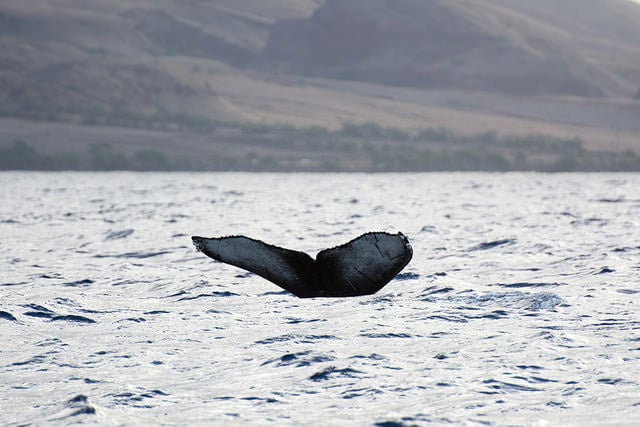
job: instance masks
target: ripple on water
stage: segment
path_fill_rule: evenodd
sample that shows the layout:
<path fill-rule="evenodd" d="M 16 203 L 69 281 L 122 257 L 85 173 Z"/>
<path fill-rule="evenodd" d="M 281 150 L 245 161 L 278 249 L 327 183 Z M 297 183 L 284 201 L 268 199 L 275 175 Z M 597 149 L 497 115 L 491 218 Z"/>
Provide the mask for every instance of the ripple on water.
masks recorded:
<path fill-rule="evenodd" d="M 393 280 L 400 281 L 416 280 L 420 278 L 420 275 L 416 273 L 410 272 L 404 272 L 406 273 L 401 273 L 397 275 Z"/>
<path fill-rule="evenodd" d="M 482 390 L 478 392 L 486 394 L 505 394 L 519 392 L 539 392 L 543 391 L 542 389 L 520 384 L 507 382 L 494 379 L 483 380 L 483 384 L 487 386 L 488 390 Z"/>
<path fill-rule="evenodd" d="M 122 258 L 143 259 L 152 258 L 172 253 L 171 251 L 167 250 L 158 251 L 142 252 L 144 251 L 136 252 L 128 252 L 120 254 L 96 254 L 92 256 L 99 259 L 104 258 L 116 258 L 114 259 Z"/>
<path fill-rule="evenodd" d="M 361 337 L 378 339 L 383 338 L 388 338 L 395 339 L 399 338 L 402 339 L 413 338 L 417 336 L 413 335 L 404 333 L 364 333 L 360 334 Z"/>
<path fill-rule="evenodd" d="M 4 311 L 0 311 L 0 319 L 17 322 L 17 318 L 12 314 L 8 312 Z"/>
<path fill-rule="evenodd" d="M 289 317 L 285 318 L 285 319 L 288 324 L 312 323 L 321 322 L 327 322 L 327 319 L 309 319 L 305 318 Z"/>
<path fill-rule="evenodd" d="M 472 247 L 468 249 L 469 252 L 476 251 L 483 251 L 493 249 L 501 246 L 512 245 L 518 241 L 515 239 L 502 239 L 500 240 L 490 241 L 481 243 Z"/>
<path fill-rule="evenodd" d="M 266 345 L 275 343 L 288 342 L 302 344 L 310 344 L 314 343 L 318 341 L 329 340 L 335 340 L 340 338 L 333 335 L 310 335 L 290 334 L 286 334 L 255 341 L 255 344 L 262 345 Z"/>
<path fill-rule="evenodd" d="M 91 414 L 96 414 L 96 408 L 90 404 L 89 399 L 83 395 L 79 395 L 67 401 L 67 406 L 75 410 L 67 417 L 73 417 L 78 415 Z"/>
<path fill-rule="evenodd" d="M 449 301 L 464 303 L 472 307 L 492 305 L 498 305 L 507 308 L 529 310 L 533 311 L 540 310 L 552 310 L 559 305 L 563 304 L 564 300 L 556 294 L 548 292 L 530 293 L 515 291 L 516 292 L 490 293 L 479 295 L 460 295 L 449 297 Z"/>
<path fill-rule="evenodd" d="M 107 241 L 110 240 L 115 240 L 124 239 L 128 237 L 135 232 L 134 231 L 133 229 L 123 229 L 125 230 L 113 231 L 107 232 L 104 239 Z"/>
<path fill-rule="evenodd" d="M 21 306 L 32 310 L 22 313 L 27 316 L 39 318 L 44 318 L 49 319 L 55 315 L 55 312 L 43 306 L 36 304 L 25 304 Z"/>
<path fill-rule="evenodd" d="M 305 367 L 320 363 L 330 362 L 335 360 L 335 356 L 311 351 L 302 351 L 304 352 L 293 353 L 289 353 L 277 358 L 269 360 L 263 363 L 262 366 L 269 365 L 273 365 L 279 367 L 293 366 L 294 367 Z"/>
<path fill-rule="evenodd" d="M 167 393 L 158 389 L 146 390 L 138 387 L 137 391 L 129 391 L 109 394 L 107 397 L 111 397 L 115 405 L 122 406 L 129 406 L 139 408 L 154 408 L 154 399 L 161 398 L 170 395 Z"/>
<path fill-rule="evenodd" d="M 85 287 L 95 283 L 92 279 L 82 279 L 80 280 L 63 283 L 64 286 L 73 287 Z"/>
<path fill-rule="evenodd" d="M 84 316 L 78 315 L 56 315 L 58 316 L 54 316 L 49 320 L 54 321 L 61 321 L 75 323 L 82 323 L 89 324 L 96 323 L 96 321 L 90 318 Z"/>
<path fill-rule="evenodd" d="M 95 404 L 91 403 L 86 395 L 79 394 L 63 403 L 63 407 L 57 414 L 50 418 L 49 422 L 58 422 L 63 421 L 66 423 L 82 423 L 83 421 L 75 419 L 85 416 L 95 416 L 98 412 L 98 408 Z"/>
<path fill-rule="evenodd" d="M 35 318 L 47 319 L 51 321 L 60 321 L 76 323 L 86 323 L 84 324 L 96 323 L 96 321 L 86 316 L 70 314 L 60 314 L 43 306 L 36 304 L 24 304 L 23 307 L 31 310 L 29 311 L 23 312 L 23 315 Z M 58 299 L 57 302 L 63 305 L 77 305 L 73 301 L 65 299 Z M 95 312 L 91 310 L 80 310 L 87 312 Z"/>
<path fill-rule="evenodd" d="M 35 365 L 44 363 L 46 360 L 46 356 L 42 355 L 36 355 L 26 360 L 15 362 L 10 365 L 14 366 Z"/>
<path fill-rule="evenodd" d="M 317 372 L 309 377 L 309 380 L 316 382 L 332 380 L 338 378 L 361 378 L 364 372 L 351 368 L 346 368 L 340 369 L 334 366 L 330 366 Z"/>
<path fill-rule="evenodd" d="M 429 297 L 439 294 L 444 294 L 449 293 L 455 290 L 455 289 L 451 287 L 431 286 L 423 290 L 419 297 L 426 301 L 432 301 L 435 299 Z"/>
<path fill-rule="evenodd" d="M 567 286 L 567 284 L 565 283 L 552 282 L 548 283 L 542 282 L 519 282 L 515 283 L 503 283 L 492 285 L 505 288 L 531 288 L 552 287 Z"/>
<path fill-rule="evenodd" d="M 384 394 L 384 391 L 377 388 L 371 387 L 367 387 L 363 388 L 357 387 L 359 388 L 350 388 L 341 393 L 341 397 L 348 400 L 351 399 L 365 397 L 370 397 Z"/>
<path fill-rule="evenodd" d="M 216 299 L 219 298 L 223 298 L 235 296 L 239 296 L 239 294 L 227 291 L 216 291 L 209 293 L 205 293 L 194 296 L 190 296 L 182 297 L 176 301 L 190 301 L 199 299 L 204 298 L 212 298 Z"/>

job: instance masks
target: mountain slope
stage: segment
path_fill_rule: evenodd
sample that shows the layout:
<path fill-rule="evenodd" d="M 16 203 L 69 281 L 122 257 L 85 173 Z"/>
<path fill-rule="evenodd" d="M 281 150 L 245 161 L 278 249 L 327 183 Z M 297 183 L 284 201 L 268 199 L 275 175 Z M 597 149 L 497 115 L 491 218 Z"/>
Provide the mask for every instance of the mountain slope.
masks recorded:
<path fill-rule="evenodd" d="M 80 126 L 97 124 L 141 128 L 158 132 L 199 128 L 203 120 L 210 123 L 230 122 L 339 128 L 345 123 L 373 122 L 414 132 L 420 129 L 444 127 L 463 135 L 493 131 L 517 135 L 544 134 L 564 139 L 581 137 L 589 149 L 639 150 L 640 119 L 640 6 L 627 0 L 280 0 L 28 0 L 0 1 L 0 117 L 65 122 Z M 23 122 L 18 133 L 8 131 L 0 139 L 0 145 L 12 144 L 12 138 L 29 138 Z"/>
<path fill-rule="evenodd" d="M 268 35 L 269 27 L 276 20 L 295 17 L 310 13 L 316 5 L 314 0 L 288 0 L 192 2 L 133 0 L 86 1 L 70 0 L 34 0 L 28 1 L 6 0 L 0 7 L 0 114 L 52 119 L 61 112 L 82 110 L 107 111 L 168 112 L 182 114 L 205 114 L 227 118 L 214 90 L 189 84 L 182 76 L 174 76 L 164 65 L 176 57 L 215 60 L 241 65 L 260 53 Z"/>
<path fill-rule="evenodd" d="M 631 96 L 639 84 L 637 74 L 640 69 L 640 7 L 623 0 L 551 1 L 462 0 L 458 1 L 384 0 L 327 0 L 311 17 L 275 24 L 264 55 L 273 62 L 284 64 L 289 72 L 340 79 L 361 80 L 393 85 L 435 88 L 493 91 L 517 95 L 556 94 L 582 96 Z"/>

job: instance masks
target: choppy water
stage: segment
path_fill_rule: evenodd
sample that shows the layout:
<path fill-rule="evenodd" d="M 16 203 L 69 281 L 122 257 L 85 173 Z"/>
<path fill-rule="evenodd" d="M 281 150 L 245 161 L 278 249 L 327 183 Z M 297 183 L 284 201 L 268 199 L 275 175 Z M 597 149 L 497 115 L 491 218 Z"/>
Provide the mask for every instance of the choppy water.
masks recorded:
<path fill-rule="evenodd" d="M 0 425 L 92 423 L 104 424 L 349 425 L 640 425 L 640 175 L 444 174 L 371 175 L 2 173 L 0 177 Z M 309 253 L 342 243 L 368 230 L 403 231 L 411 239 L 415 256 L 405 271 L 376 295 L 357 298 L 300 300 L 258 277 L 210 260 L 192 248 L 189 235 L 243 234 Z"/>

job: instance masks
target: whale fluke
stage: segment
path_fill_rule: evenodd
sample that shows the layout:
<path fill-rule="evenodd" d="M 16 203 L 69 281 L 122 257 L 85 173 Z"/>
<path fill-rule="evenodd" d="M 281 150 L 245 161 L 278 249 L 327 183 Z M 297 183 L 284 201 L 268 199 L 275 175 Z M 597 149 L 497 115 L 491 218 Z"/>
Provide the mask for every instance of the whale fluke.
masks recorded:
<path fill-rule="evenodd" d="M 399 273 L 411 260 L 413 252 L 408 239 L 401 233 L 370 232 L 362 235 L 342 245 L 319 252 L 315 260 L 308 254 L 275 246 L 244 236 L 235 236 L 216 238 L 208 238 L 193 236 L 192 240 L 197 250 L 216 260 L 242 268 L 260 276 L 301 298 L 318 297 L 343 297 L 368 295 L 377 292 Z"/>

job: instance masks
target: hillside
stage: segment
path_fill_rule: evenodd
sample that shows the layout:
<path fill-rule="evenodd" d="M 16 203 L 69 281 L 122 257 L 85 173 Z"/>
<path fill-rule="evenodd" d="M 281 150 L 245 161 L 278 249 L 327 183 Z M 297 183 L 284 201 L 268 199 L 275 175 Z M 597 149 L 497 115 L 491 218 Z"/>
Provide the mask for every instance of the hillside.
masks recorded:
<path fill-rule="evenodd" d="M 313 1 L 248 1 L 184 2 L 120 1 L 35 0 L 31 1 L 7 0 L 0 5 L 0 103 L 2 113 L 10 115 L 31 115 L 41 119 L 60 111 L 93 110 L 155 112 L 170 111 L 175 113 L 192 114 L 203 112 L 216 117 L 224 117 L 225 113 L 214 90 L 192 85 L 180 76 L 174 76 L 165 68 L 165 62 L 173 58 L 218 60 L 232 64 L 242 64 L 261 52 L 271 24 L 279 19 L 295 17 L 313 10 Z"/>
<path fill-rule="evenodd" d="M 176 138 L 203 144 L 202 131 L 193 132 L 195 122 L 230 123 L 232 129 L 245 123 L 338 129 L 345 124 L 372 122 L 414 133 L 430 128 L 444 128 L 465 136 L 491 131 L 512 135 L 542 134 L 561 139 L 580 138 L 586 150 L 640 151 L 640 6 L 627 0 L 538 0 L 461 0 L 454 2 L 442 0 L 228 0 L 179 2 L 175 0 L 29 0 L 4 0 L 0 5 L 0 116 L 42 122 L 55 121 L 89 129 L 81 132 L 96 133 L 84 145 L 104 140 L 95 124 L 167 133 L 161 140 Z M 40 151 L 51 152 L 64 137 L 61 132 L 49 142 L 39 137 L 41 126 L 34 126 L 32 133 L 22 120 L 20 126 L 0 132 L 0 148 L 10 146 L 16 137 L 35 144 Z M 119 145 L 116 131 L 108 142 Z M 169 154 L 166 142 L 158 149 Z"/>
<path fill-rule="evenodd" d="M 545 1 L 540 2 L 495 0 L 473 1 L 365 0 L 327 0 L 311 17 L 275 23 L 264 53 L 267 58 L 284 64 L 289 72 L 340 79 L 375 82 L 390 85 L 430 88 L 450 88 L 496 92 L 518 95 L 571 95 L 584 97 L 631 96 L 639 84 L 636 72 L 640 67 L 640 7 L 623 0 L 572 0 L 559 2 Z"/>

